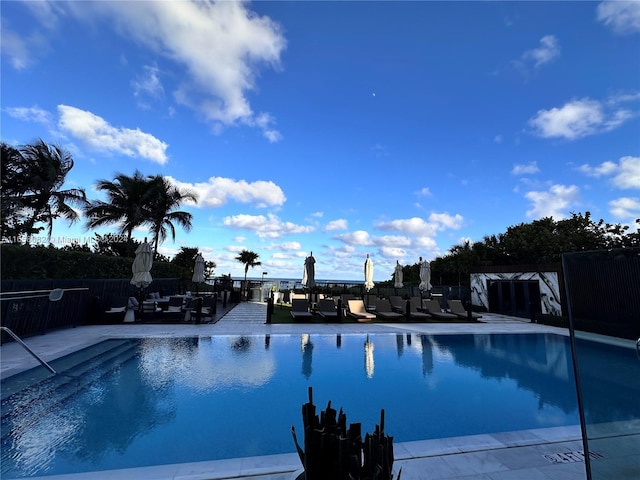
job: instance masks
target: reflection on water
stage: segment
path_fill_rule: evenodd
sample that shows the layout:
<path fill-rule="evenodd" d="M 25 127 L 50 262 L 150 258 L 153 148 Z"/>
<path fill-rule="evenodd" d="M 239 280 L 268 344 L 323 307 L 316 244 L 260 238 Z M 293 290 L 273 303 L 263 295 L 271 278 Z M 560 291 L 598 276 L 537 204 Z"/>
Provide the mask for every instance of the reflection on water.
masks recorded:
<path fill-rule="evenodd" d="M 365 370 L 367 378 L 373 378 L 374 372 L 374 344 L 370 339 L 368 335 L 367 336 L 364 344 L 365 366 Z"/>
<path fill-rule="evenodd" d="M 422 359 L 422 373 L 424 377 L 431 374 L 433 370 L 433 353 L 431 347 L 431 343 L 426 335 L 421 335 Z"/>
<path fill-rule="evenodd" d="M 368 431 L 374 429 L 381 408 L 385 409 L 388 433 L 401 441 L 578 424 L 578 418 L 568 339 L 552 335 L 425 335 L 412 333 L 367 335 L 305 335 L 223 336 L 176 339 L 148 338 L 133 342 L 121 341 L 90 364 L 68 372 L 78 379 L 59 376 L 5 399 L 2 404 L 2 478 L 77 472 L 280 453 L 295 451 L 290 435 L 291 424 L 300 429 L 300 406 L 305 402 L 308 386 L 313 386 L 317 405 L 330 401 L 343 408 Z M 624 381 L 624 370 L 618 365 L 614 376 L 604 370 L 596 375 L 618 382 Z M 639 407 L 624 405 L 616 409 L 617 418 L 624 418 L 627 410 Z M 598 353 L 594 349 L 592 369 L 599 370 Z M 606 397 L 601 400 L 602 410 L 609 407 Z M 594 406 L 589 418 L 601 415 Z"/>
<path fill-rule="evenodd" d="M 305 378 L 309 379 L 312 373 L 312 364 L 313 358 L 312 356 L 314 347 L 308 334 L 302 334 L 301 337 L 302 366 L 302 373 Z"/>
<path fill-rule="evenodd" d="M 401 357 L 404 351 L 404 335 L 400 333 L 396 334 L 396 345 L 398 357 Z"/>
<path fill-rule="evenodd" d="M 141 340 L 139 366 L 142 379 L 153 388 L 168 384 L 175 384 L 203 391 L 216 390 L 237 386 L 255 387 L 266 384 L 275 372 L 275 363 L 272 356 L 264 354 L 264 350 L 254 349 L 252 337 L 240 336 L 238 337 L 201 337 L 189 339 L 152 338 Z"/>

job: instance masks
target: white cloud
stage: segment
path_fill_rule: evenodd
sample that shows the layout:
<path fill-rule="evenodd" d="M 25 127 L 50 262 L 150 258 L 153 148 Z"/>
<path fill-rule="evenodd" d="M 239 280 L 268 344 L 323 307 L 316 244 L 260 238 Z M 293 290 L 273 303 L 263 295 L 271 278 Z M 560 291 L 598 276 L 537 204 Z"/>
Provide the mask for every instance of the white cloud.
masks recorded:
<path fill-rule="evenodd" d="M 606 161 L 599 165 L 600 166 L 592 167 L 588 164 L 584 164 L 579 167 L 579 170 L 588 175 L 594 177 L 599 177 L 605 175 L 609 175 L 616 171 L 618 166 L 615 162 L 610 161 Z"/>
<path fill-rule="evenodd" d="M 636 101 L 639 97 L 638 93 L 621 95 L 613 95 L 602 102 L 585 98 L 568 102 L 561 107 L 556 107 L 549 110 L 540 110 L 529 120 L 529 124 L 533 129 L 534 134 L 544 138 L 564 138 L 572 140 L 600 133 L 608 132 L 617 128 L 638 114 L 619 105 L 622 103 Z"/>
<path fill-rule="evenodd" d="M 241 124 L 259 128 L 270 142 L 277 142 L 283 137 L 274 127 L 274 121 L 270 113 L 253 111 L 247 98 L 247 92 L 255 89 L 258 70 L 265 65 L 276 69 L 280 68 L 280 55 L 286 47 L 286 41 L 278 24 L 266 16 L 261 16 L 249 10 L 245 2 L 218 1 L 142 2 L 76 2 L 71 8 L 78 16 L 89 15 L 105 15 L 113 18 L 121 35 L 132 39 L 172 61 L 182 68 L 182 82 L 173 95 L 177 102 L 195 110 L 218 131 L 223 127 Z"/>
<path fill-rule="evenodd" d="M 224 217 L 223 222 L 226 227 L 250 230 L 254 231 L 259 238 L 279 238 L 284 235 L 294 234 L 309 233 L 313 232 L 315 228 L 311 226 L 305 226 L 297 225 L 291 222 L 286 222 L 281 220 L 273 214 L 253 216 L 255 215 L 240 214 L 238 215 Z"/>
<path fill-rule="evenodd" d="M 1 38 L 0 42 L 2 55 L 9 57 L 12 67 L 17 70 L 23 70 L 29 67 L 33 62 L 30 46 L 28 42 L 20 35 L 12 31 L 7 24 L 4 18 L 2 18 L 0 30 Z"/>
<path fill-rule="evenodd" d="M 270 143 L 275 143 L 279 141 L 283 138 L 279 131 L 278 131 L 271 125 L 275 124 L 275 120 L 271 114 L 265 113 L 260 113 L 252 119 L 245 120 L 245 124 L 252 126 L 256 126 L 260 128 L 263 132 L 263 136 L 268 139 Z"/>
<path fill-rule="evenodd" d="M 323 217 L 323 213 L 322 211 L 318 211 L 311 214 L 312 217 L 321 218 Z"/>
<path fill-rule="evenodd" d="M 446 229 L 457 229 L 461 228 L 463 222 L 463 218 L 460 214 L 452 215 L 445 213 L 431 213 L 427 221 L 418 217 L 414 217 L 407 219 L 398 219 L 386 222 L 379 222 L 374 225 L 377 228 L 384 231 L 394 231 L 406 234 L 424 237 L 434 237 L 438 231 Z"/>
<path fill-rule="evenodd" d="M 562 138 L 573 140 L 591 135 L 610 131 L 618 127 L 635 115 L 631 111 L 620 108 L 612 111 L 606 108 L 604 104 L 598 101 L 585 98 L 578 100 L 573 100 L 560 107 L 556 107 L 549 110 L 540 110 L 529 120 L 529 124 L 533 129 L 534 134 L 544 138 Z"/>
<path fill-rule="evenodd" d="M 143 158 L 164 165 L 168 160 L 166 153 L 168 145 L 153 136 L 138 129 L 133 130 L 128 128 L 111 126 L 102 118 L 90 112 L 66 105 L 58 105 L 58 110 L 60 117 L 58 125 L 61 130 L 81 140 L 87 145 L 93 149 L 100 151 L 126 155 L 126 156 Z"/>
<path fill-rule="evenodd" d="M 373 238 L 373 243 L 378 246 L 385 247 L 407 247 L 411 245 L 411 241 L 409 237 L 404 236 L 390 235 L 384 236 L 377 236 Z"/>
<path fill-rule="evenodd" d="M 40 2 L 25 2 L 25 5 L 37 19 L 40 24 L 48 30 L 55 30 L 59 25 L 58 17 L 64 14 L 59 2 L 51 1 L 42 1 Z"/>
<path fill-rule="evenodd" d="M 494 142 L 498 144 L 501 144 L 503 141 L 503 136 L 499 134 L 494 137 Z"/>
<path fill-rule="evenodd" d="M 324 228 L 325 231 L 348 230 L 348 223 L 346 219 L 336 219 L 338 220 L 333 220 L 327 223 Z"/>
<path fill-rule="evenodd" d="M 300 250 L 302 245 L 298 242 L 292 241 L 294 242 L 285 242 L 281 243 L 278 247 L 283 250 L 289 251 L 294 250 Z"/>
<path fill-rule="evenodd" d="M 525 198 L 532 202 L 533 207 L 525 213 L 529 218 L 537 218 L 552 217 L 556 219 L 566 218 L 566 214 L 572 206 L 577 205 L 579 201 L 579 191 L 578 187 L 574 185 L 567 186 L 555 184 L 551 186 L 548 191 L 530 191 L 525 194 Z"/>
<path fill-rule="evenodd" d="M 462 227 L 463 221 L 463 217 L 459 214 L 453 215 L 453 216 L 447 213 L 432 213 L 429 217 L 429 221 L 436 225 L 439 230 L 446 228 L 452 229 L 456 230 Z"/>
<path fill-rule="evenodd" d="M 51 124 L 51 114 L 47 111 L 35 106 L 31 107 L 7 107 L 3 109 L 8 115 L 22 121 L 40 123 L 46 125 Z"/>
<path fill-rule="evenodd" d="M 609 205 L 611 214 L 617 218 L 634 220 L 640 217 L 640 199 L 637 197 L 622 197 L 611 201 L 610 200 Z"/>
<path fill-rule="evenodd" d="M 432 196 L 432 194 L 429 188 L 427 187 L 422 187 L 418 192 L 417 190 L 416 195 L 421 196 Z"/>
<path fill-rule="evenodd" d="M 617 188 L 622 189 L 640 189 L 640 157 L 625 156 L 619 159 L 619 164 L 611 161 L 606 161 L 599 165 L 594 167 L 587 164 L 581 165 L 579 168 L 580 171 L 592 177 L 611 176 L 610 182 Z"/>
<path fill-rule="evenodd" d="M 371 147 L 372 152 L 373 151 L 376 158 L 381 158 L 386 157 L 389 155 L 387 151 L 387 148 L 383 145 L 378 143 Z"/>
<path fill-rule="evenodd" d="M 515 164 L 511 172 L 512 175 L 523 175 L 534 174 L 540 171 L 537 165 L 537 162 L 534 161 L 527 164 Z"/>
<path fill-rule="evenodd" d="M 414 217 L 407 219 L 398 219 L 387 222 L 380 222 L 374 225 L 376 228 L 386 231 L 395 231 L 407 234 L 426 236 L 434 236 L 436 232 L 436 226 L 428 223 L 423 219 L 418 217 Z"/>
<path fill-rule="evenodd" d="M 627 34 L 640 31 L 640 3 L 638 0 L 628 1 L 605 1 L 599 4 L 597 8 L 597 19 L 612 29 L 615 33 L 622 34 Z"/>
<path fill-rule="evenodd" d="M 424 249 L 433 250 L 437 250 L 437 244 L 435 240 L 433 238 L 424 236 L 422 237 L 417 237 L 414 241 L 414 245 L 419 248 Z"/>
<path fill-rule="evenodd" d="M 230 199 L 242 203 L 250 203 L 258 207 L 277 206 L 284 204 L 286 198 L 281 188 L 273 182 L 260 180 L 252 182 L 248 182 L 244 180 L 238 180 L 222 177 L 210 177 L 207 182 L 189 183 L 179 181 L 171 177 L 167 177 L 172 183 L 184 189 L 194 191 L 198 196 L 198 202 L 197 206 L 208 208 L 216 208 L 226 204 Z"/>
<path fill-rule="evenodd" d="M 406 250 L 398 247 L 382 246 L 379 251 L 382 257 L 389 259 L 404 259 L 407 254 Z"/>
<path fill-rule="evenodd" d="M 372 240 L 368 232 L 361 230 L 352 232 L 338 235 L 337 234 L 334 238 L 345 243 L 349 245 L 355 245 L 366 246 L 373 245 Z"/>
<path fill-rule="evenodd" d="M 13 68 L 20 71 L 28 68 L 36 62 L 36 57 L 47 53 L 50 49 L 45 35 L 48 31 L 52 31 L 59 26 L 58 18 L 61 11 L 58 2 L 39 1 L 22 2 L 38 20 L 38 24 L 33 26 L 28 31 L 28 27 L 21 26 L 18 32 L 14 31 L 12 27 L 4 17 L 1 19 L 0 32 L 1 37 L 0 42 L 2 54 L 8 56 Z"/>
<path fill-rule="evenodd" d="M 162 98 L 164 95 L 164 89 L 161 83 L 158 75 L 159 71 L 158 67 L 154 65 L 147 65 L 143 67 L 143 73 L 139 75 L 136 79 L 131 82 L 134 92 L 134 96 L 139 97 L 143 97 Z"/>
<path fill-rule="evenodd" d="M 550 62 L 560 56 L 560 47 L 557 38 L 553 35 L 547 35 L 541 38 L 539 47 L 525 52 L 521 58 L 524 63 L 533 62 L 535 68 Z"/>

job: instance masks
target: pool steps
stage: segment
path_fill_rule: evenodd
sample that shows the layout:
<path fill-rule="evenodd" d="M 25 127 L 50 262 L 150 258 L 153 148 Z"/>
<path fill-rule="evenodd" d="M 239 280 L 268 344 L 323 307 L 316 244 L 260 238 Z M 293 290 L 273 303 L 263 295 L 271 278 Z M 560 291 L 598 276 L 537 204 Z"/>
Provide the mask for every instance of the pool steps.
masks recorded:
<path fill-rule="evenodd" d="M 89 385 L 110 372 L 135 356 L 137 352 L 137 344 L 128 340 L 110 340 L 101 343 L 98 353 L 90 353 L 88 348 L 56 360 L 58 375 L 42 375 L 43 369 L 38 367 L 18 375 L 23 378 L 16 378 L 15 387 L 3 385 L 2 397 L 2 416 L 0 420 L 0 428 L 2 441 L 8 434 L 15 434 L 16 429 L 20 430 L 38 420 L 41 416 L 46 414 Z M 75 371 L 73 376 L 63 373 L 71 370 Z M 19 417 L 19 425 L 10 421 Z M 45 377 L 34 382 L 34 377 Z"/>

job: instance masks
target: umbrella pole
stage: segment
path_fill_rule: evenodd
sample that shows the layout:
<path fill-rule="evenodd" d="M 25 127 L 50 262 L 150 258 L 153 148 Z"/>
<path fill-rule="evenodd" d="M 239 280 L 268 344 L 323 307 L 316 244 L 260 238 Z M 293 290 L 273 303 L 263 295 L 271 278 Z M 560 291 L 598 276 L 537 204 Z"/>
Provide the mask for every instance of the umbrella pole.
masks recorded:
<path fill-rule="evenodd" d="M 138 308 L 139 318 L 142 322 L 143 316 L 143 304 L 144 300 L 143 293 L 143 287 L 139 287 L 138 290 Z"/>

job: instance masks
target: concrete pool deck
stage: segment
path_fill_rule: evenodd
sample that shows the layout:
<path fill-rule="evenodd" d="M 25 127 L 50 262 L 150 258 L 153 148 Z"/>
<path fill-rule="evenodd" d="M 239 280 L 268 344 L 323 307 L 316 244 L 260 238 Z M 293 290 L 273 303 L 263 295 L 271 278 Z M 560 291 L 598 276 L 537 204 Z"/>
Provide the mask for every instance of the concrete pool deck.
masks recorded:
<path fill-rule="evenodd" d="M 402 480 L 448 479 L 453 480 L 586 480 L 585 467 L 579 453 L 582 449 L 580 426 L 572 426 L 410 442 L 394 443 L 395 456 L 394 471 L 402 467 Z M 216 335 L 402 333 L 410 332 L 431 334 L 454 333 L 553 333 L 567 335 L 566 329 L 532 324 L 517 318 L 488 314 L 483 316 L 484 323 L 464 324 L 433 324 L 409 323 L 387 324 L 265 324 L 266 304 L 247 302 L 221 313 L 217 323 L 199 325 L 137 324 L 76 327 L 27 338 L 24 342 L 47 362 L 108 338 Z M 220 480 L 227 479 L 250 480 L 289 480 L 302 467 L 296 453 L 181 464 L 44 477 L 49 480 L 120 480 L 131 479 Z M 599 479 L 619 480 L 640 478 L 640 424 L 603 426 L 597 452 L 601 458 L 592 459 L 592 469 Z M 37 361 L 16 343 L 12 342 L 0 347 L 0 376 L 4 378 L 39 365 Z M 627 434 L 620 438 L 620 427 L 626 428 Z"/>

